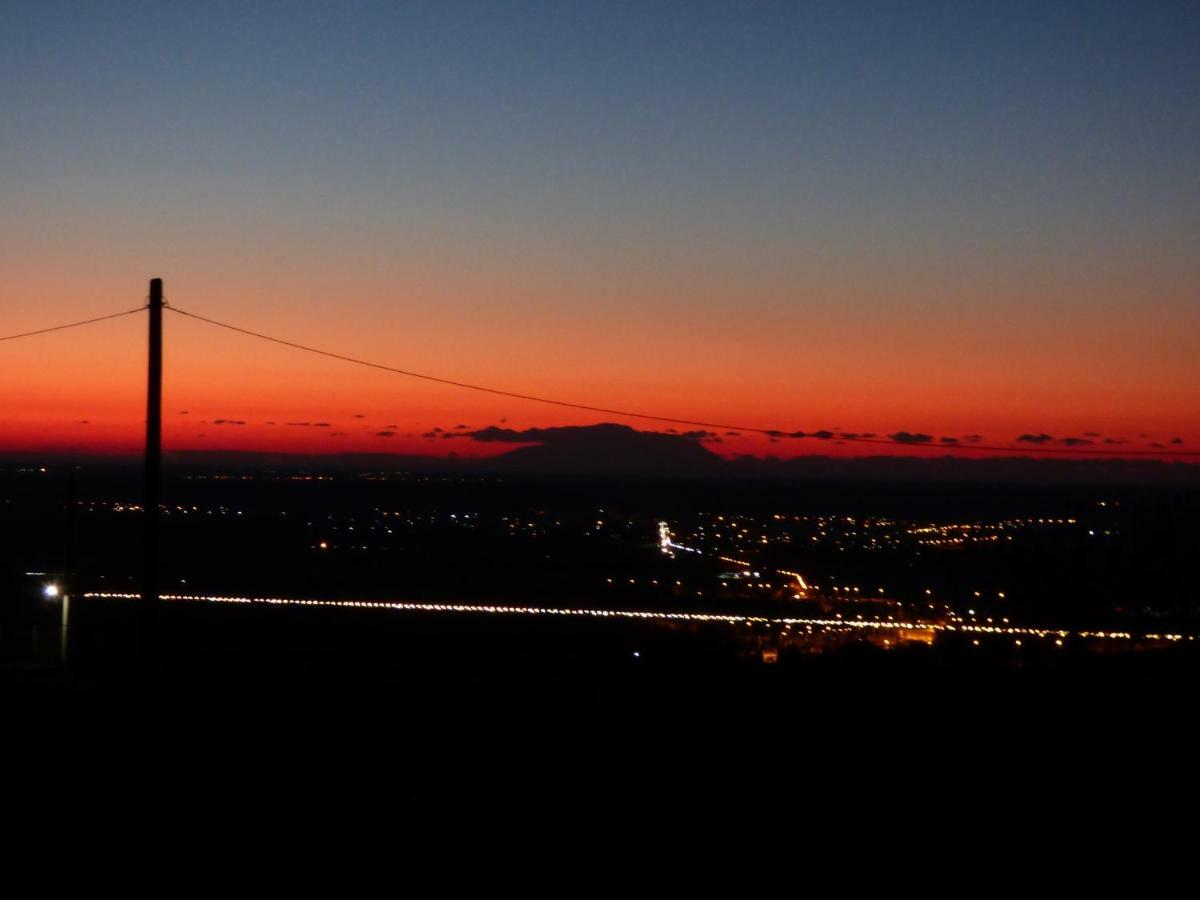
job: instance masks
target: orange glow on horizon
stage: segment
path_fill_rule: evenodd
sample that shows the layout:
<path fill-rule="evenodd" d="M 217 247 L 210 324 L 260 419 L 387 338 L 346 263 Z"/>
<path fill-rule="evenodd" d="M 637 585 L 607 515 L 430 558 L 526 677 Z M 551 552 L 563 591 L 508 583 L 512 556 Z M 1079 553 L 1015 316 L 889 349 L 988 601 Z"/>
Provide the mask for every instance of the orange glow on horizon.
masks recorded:
<path fill-rule="evenodd" d="M 390 365 L 509 390 L 697 420 L 784 430 L 932 434 L 933 446 L 861 444 L 717 433 L 722 441 L 705 445 L 720 455 L 939 455 L 954 451 L 936 439 L 981 434 L 986 443 L 1008 445 L 1024 432 L 1090 440 L 1096 448 L 1147 450 L 1153 442 L 1188 451 L 1200 430 L 1200 372 L 1194 354 L 1177 352 L 1187 337 L 1163 323 L 1098 319 L 1074 326 L 1072 343 L 1028 325 L 1000 333 L 986 315 L 930 333 L 904 321 L 855 331 L 844 321 L 812 321 L 785 310 L 756 318 L 686 318 L 673 302 L 608 316 L 600 307 L 578 318 L 551 311 L 544 296 L 466 278 L 447 302 L 348 305 L 342 309 L 315 304 L 323 284 L 288 283 L 250 303 L 235 302 L 227 284 L 181 279 L 167 283 L 168 303 L 268 333 Z M 167 313 L 163 443 L 168 450 L 212 449 L 307 453 L 365 452 L 486 457 L 507 451 L 514 445 L 445 438 L 441 434 L 496 425 L 515 429 L 616 421 L 643 430 L 665 431 L 674 426 L 519 401 L 409 379 L 265 343 Z M 6 378 L 0 388 L 0 450 L 130 453 L 140 449 L 144 416 L 144 320 L 131 317 L 0 345 Z M 19 282 L 0 289 L 7 333 L 130 307 L 137 294 L 124 285 L 90 293 L 60 285 L 61 302 L 30 303 Z M 488 309 L 522 306 L 539 316 L 496 317 L 458 299 L 475 292 L 488 297 Z M 304 315 L 289 312 L 288 299 L 302 294 Z"/>

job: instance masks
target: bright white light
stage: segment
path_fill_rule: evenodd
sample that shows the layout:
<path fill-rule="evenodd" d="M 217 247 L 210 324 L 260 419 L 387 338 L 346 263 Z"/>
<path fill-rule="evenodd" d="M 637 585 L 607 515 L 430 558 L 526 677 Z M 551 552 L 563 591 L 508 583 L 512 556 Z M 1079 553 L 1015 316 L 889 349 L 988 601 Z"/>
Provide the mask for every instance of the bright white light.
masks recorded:
<path fill-rule="evenodd" d="M 43 593 L 46 598 L 56 598 L 59 594 L 59 587 L 55 584 L 46 584 L 43 589 Z"/>

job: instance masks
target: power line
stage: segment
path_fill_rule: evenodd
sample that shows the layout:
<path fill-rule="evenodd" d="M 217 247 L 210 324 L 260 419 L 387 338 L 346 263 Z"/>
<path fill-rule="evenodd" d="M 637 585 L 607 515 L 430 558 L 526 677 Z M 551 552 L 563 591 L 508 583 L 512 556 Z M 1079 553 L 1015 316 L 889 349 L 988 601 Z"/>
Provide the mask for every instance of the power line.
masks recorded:
<path fill-rule="evenodd" d="M 1158 449 L 1149 450 L 1092 448 L 1022 447 L 958 442 L 934 442 L 931 437 L 927 440 L 903 440 L 887 437 L 870 437 L 823 433 L 818 434 L 790 433 L 785 430 L 687 419 L 560 400 L 464 382 L 403 369 L 324 350 L 247 329 L 167 305 L 169 311 L 219 327 L 280 345 L 349 363 L 431 382 L 510 398 L 614 416 L 706 428 L 713 428 L 761 434 L 776 438 L 797 438 L 810 437 L 852 443 L 865 443 L 930 449 L 1074 455 L 1135 456 L 1163 457 L 1170 456 L 1191 457 L 1200 456 L 1198 451 Z M 93 318 L 0 337 L 0 342 L 35 336 L 96 323 L 142 312 L 148 307 L 140 307 Z"/>
<path fill-rule="evenodd" d="M 784 430 L 686 419 L 634 411 L 602 407 L 504 390 L 416 372 L 328 351 L 254 331 L 167 305 L 168 311 L 235 332 L 280 345 L 337 360 L 430 382 L 516 399 L 615 416 L 699 427 L 756 433 L 778 438 L 806 436 L 814 438 L 818 435 L 802 435 Z M 972 443 L 937 443 L 932 440 L 921 441 L 855 436 L 834 435 L 823 439 L 858 443 L 883 444 L 913 448 L 1021 453 L 1122 456 L 1198 456 L 1200 452 L 1179 450 L 1129 450 L 1094 448 L 1072 448 L 1018 447 Z"/>
<path fill-rule="evenodd" d="M 165 307 L 170 311 L 233 331 L 296 349 L 347 362 L 427 381 L 511 398 L 612 415 L 710 428 L 720 428 L 770 434 L 771 430 L 752 427 L 692 420 L 607 408 L 513 392 L 444 378 L 402 369 L 327 351 L 260 333 L 185 311 L 177 307 Z"/>
<path fill-rule="evenodd" d="M 48 333 L 95 323 L 141 312 L 145 310 L 145 305 L 136 308 L 112 314 L 75 322 L 53 326 L 32 331 L 0 337 L 0 341 L 6 341 Z"/>

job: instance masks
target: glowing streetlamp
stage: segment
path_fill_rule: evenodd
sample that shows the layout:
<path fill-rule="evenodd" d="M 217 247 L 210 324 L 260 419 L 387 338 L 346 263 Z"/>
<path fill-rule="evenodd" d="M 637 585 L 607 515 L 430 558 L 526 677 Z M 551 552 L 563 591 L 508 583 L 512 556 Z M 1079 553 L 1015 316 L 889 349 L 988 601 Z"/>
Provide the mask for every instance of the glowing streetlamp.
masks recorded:
<path fill-rule="evenodd" d="M 42 591 L 44 597 L 49 601 L 60 597 L 61 609 L 60 648 L 60 661 L 63 666 L 67 664 L 69 609 L 69 595 L 63 592 L 57 583 L 50 582 L 44 585 Z"/>

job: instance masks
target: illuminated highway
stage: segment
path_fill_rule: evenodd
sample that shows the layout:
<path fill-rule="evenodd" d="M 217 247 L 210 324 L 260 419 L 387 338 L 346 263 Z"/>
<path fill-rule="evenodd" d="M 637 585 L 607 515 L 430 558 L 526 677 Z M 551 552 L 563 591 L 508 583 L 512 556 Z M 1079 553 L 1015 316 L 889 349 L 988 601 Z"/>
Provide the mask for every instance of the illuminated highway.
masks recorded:
<path fill-rule="evenodd" d="M 1124 631 L 1092 631 L 1009 625 L 1003 626 L 929 622 L 911 622 L 888 619 L 853 618 L 782 617 L 718 613 L 599 609 L 480 604 L 446 604 L 385 601 L 167 594 L 160 597 L 164 601 L 276 606 L 382 610 L 403 612 L 493 615 L 699 623 L 790 628 L 795 627 L 847 631 L 896 631 L 977 635 L 1048 639 L 1060 643 L 1070 638 L 1127 641 L 1138 640 L 1174 642 L 1195 640 L 1195 635 L 1176 633 L 1136 633 Z M 140 594 L 115 592 L 87 592 L 80 595 L 86 599 L 139 600 Z"/>

